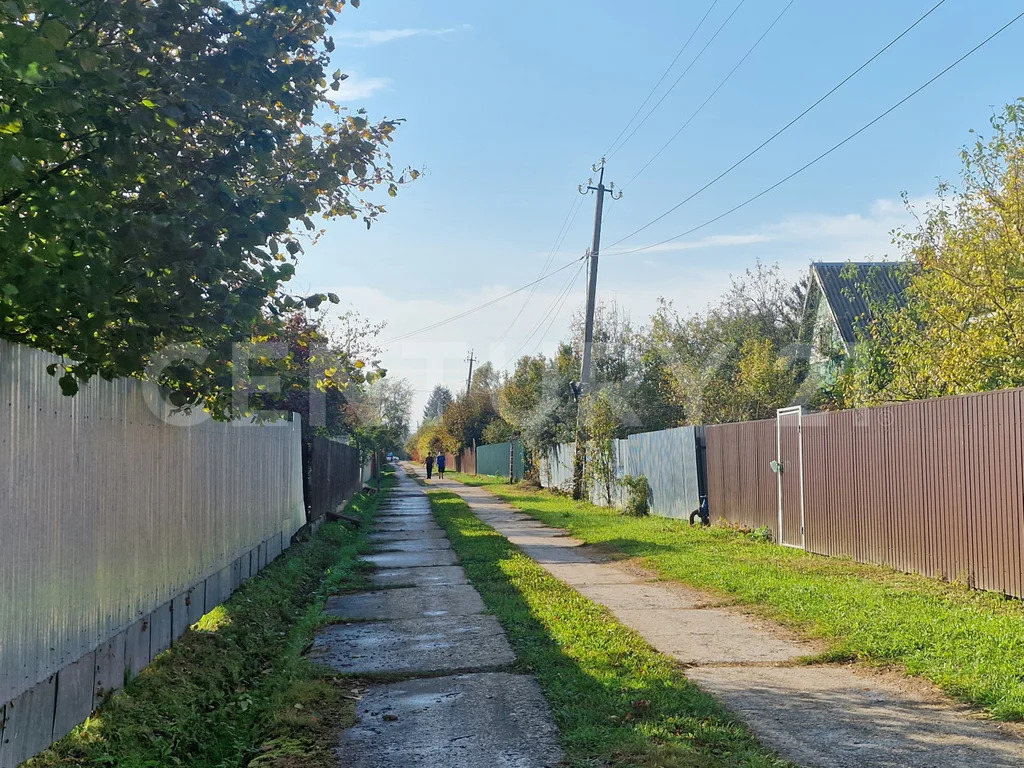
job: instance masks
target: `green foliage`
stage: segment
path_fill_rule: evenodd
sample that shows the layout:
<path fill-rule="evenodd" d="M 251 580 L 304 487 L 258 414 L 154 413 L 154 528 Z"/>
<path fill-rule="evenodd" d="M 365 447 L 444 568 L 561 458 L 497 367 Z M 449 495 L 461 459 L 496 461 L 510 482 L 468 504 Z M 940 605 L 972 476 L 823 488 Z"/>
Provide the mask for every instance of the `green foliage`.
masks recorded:
<path fill-rule="evenodd" d="M 441 452 L 457 453 L 460 449 L 458 442 L 454 437 L 447 432 L 441 420 L 424 421 L 406 442 L 405 449 L 410 455 L 417 454 L 422 460 L 426 455 Z"/>
<path fill-rule="evenodd" d="M 440 419 L 448 408 L 452 403 L 454 399 L 450 390 L 446 387 L 442 385 L 436 385 L 431 393 L 424 410 L 423 417 L 423 421 L 427 421 Z"/>
<path fill-rule="evenodd" d="M 772 532 L 770 528 L 766 526 L 762 526 L 748 533 L 747 536 L 752 541 L 764 543 L 771 543 L 773 539 Z"/>
<path fill-rule="evenodd" d="M 846 404 L 855 406 L 1024 386 L 1024 237 L 1020 223 L 1024 218 L 1024 99 L 1009 105 L 992 119 L 992 136 L 963 150 L 960 187 L 942 183 L 937 190 L 937 201 L 927 207 L 915 230 L 897 233 L 896 241 L 912 265 L 905 307 L 880 308 L 843 381 Z"/>
<path fill-rule="evenodd" d="M 586 487 L 595 487 L 602 495 L 606 504 L 610 506 L 613 502 L 613 492 L 617 483 L 615 446 L 614 441 L 621 428 L 621 405 L 607 388 L 584 397 L 583 412 L 585 430 L 588 438 L 584 480 Z"/>
<path fill-rule="evenodd" d="M 627 558 L 641 558 L 662 577 L 730 595 L 770 617 L 804 629 L 808 634 L 829 640 L 831 648 L 825 658 L 856 659 L 897 665 L 931 681 L 956 698 L 978 705 L 998 718 L 1024 720 L 1024 659 L 1018 649 L 1024 633 L 1024 605 L 999 595 L 970 590 L 963 586 L 841 559 L 826 558 L 787 547 L 764 545 L 726 527 L 689 527 L 686 522 L 654 517 L 628 518 L 615 511 L 543 492 L 533 492 L 484 478 L 466 478 L 467 484 L 484 486 L 518 508 L 548 524 L 569 530 L 572 536 L 592 545 L 605 547 Z"/>
<path fill-rule="evenodd" d="M 650 354 L 660 356 L 662 366 L 671 372 L 666 378 L 667 397 L 682 409 L 689 423 L 709 424 L 771 417 L 777 408 L 792 404 L 807 373 L 800 342 L 804 332 L 803 303 L 807 290 L 806 279 L 791 285 L 780 277 L 778 268 L 759 264 L 734 280 L 731 289 L 719 302 L 704 313 L 683 318 L 664 301 L 653 317 L 648 331 Z"/>
<path fill-rule="evenodd" d="M 410 430 L 411 406 L 414 394 L 406 379 L 377 378 L 370 385 L 356 391 L 350 399 L 349 408 L 352 421 L 351 436 L 364 458 L 375 452 L 400 450 L 409 438 Z"/>
<path fill-rule="evenodd" d="M 787 764 L 762 747 L 719 703 L 692 684 L 672 660 L 652 650 L 642 638 L 613 619 L 607 611 L 553 577 L 474 514 L 460 497 L 447 492 L 430 492 L 430 501 L 438 520 L 445 529 L 469 577 L 487 607 L 502 624 L 516 653 L 518 670 L 536 676 L 558 726 L 569 766 L 633 766 L 782 768 Z"/>
<path fill-rule="evenodd" d="M 512 440 L 516 433 L 509 424 L 499 417 L 489 423 L 484 429 L 482 435 L 484 444 L 493 444 L 506 442 Z"/>
<path fill-rule="evenodd" d="M 276 315 L 340 300 L 334 294 L 298 296 L 284 292 L 304 240 L 318 232 L 314 217 L 362 217 L 368 226 L 385 208 L 366 199 L 375 188 L 394 194 L 404 178 L 395 177 L 386 151 L 397 122 L 371 122 L 363 113 L 348 113 L 329 98 L 345 75 L 328 73 L 333 43 L 327 34 L 345 0 L 257 0 L 241 3 L 207 0 L 180 2 L 80 0 L 8 0 L 0 7 L 0 336 L 62 355 L 64 363 L 51 369 L 67 395 L 92 377 L 142 376 L 156 352 L 183 343 L 209 350 L 209 356 L 194 362 L 178 351 L 161 377 L 182 403 L 201 403 L 222 417 L 238 415 L 224 378 L 230 376 L 231 343 L 273 334 Z"/>
<path fill-rule="evenodd" d="M 303 750 L 304 764 L 318 768 L 337 764 L 332 750 L 312 742 L 315 737 L 332 744 L 341 726 L 353 723 L 354 707 L 333 681 L 305 659 L 304 653 L 322 619 L 322 610 L 329 595 L 367 585 L 365 570 L 356 556 L 365 546 L 365 528 L 350 530 L 337 523 L 328 523 L 306 541 L 292 546 L 284 555 L 196 625 L 89 720 L 32 762 L 33 768 L 58 768 L 62 766 L 140 768 L 181 765 L 191 768 L 239 768 L 246 765 L 271 765 L 270 758 L 282 742 Z M 318 692 L 316 707 L 307 715 L 329 716 L 336 733 L 326 734 L 309 717 L 295 718 L 295 703 L 309 702 L 310 689 Z M 383 497 L 358 495 L 347 507 L 346 514 L 369 522 Z M 386 488 L 394 485 L 393 475 L 385 479 Z M 263 763 L 249 762 L 259 754 Z"/>
<path fill-rule="evenodd" d="M 458 397 L 445 412 L 441 420 L 444 433 L 452 439 L 456 453 L 472 445 L 474 441 L 479 444 L 485 444 L 484 431 L 490 423 L 499 418 L 493 393 L 479 387 Z"/>
<path fill-rule="evenodd" d="M 626 475 L 620 481 L 627 491 L 627 497 L 622 512 L 626 516 L 642 517 L 649 513 L 650 503 L 650 486 L 647 478 L 643 475 L 636 476 Z"/>

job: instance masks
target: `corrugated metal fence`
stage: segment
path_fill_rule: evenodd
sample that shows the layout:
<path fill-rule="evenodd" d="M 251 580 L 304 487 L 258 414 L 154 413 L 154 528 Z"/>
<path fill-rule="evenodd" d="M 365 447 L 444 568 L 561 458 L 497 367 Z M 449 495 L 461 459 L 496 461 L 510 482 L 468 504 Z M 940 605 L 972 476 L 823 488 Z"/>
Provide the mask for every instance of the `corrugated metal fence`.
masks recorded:
<path fill-rule="evenodd" d="M 0 767 L 16 766 L 82 721 L 104 695 L 122 686 L 126 673 L 135 674 L 208 610 L 281 553 L 304 520 L 299 422 L 281 422 L 271 425 L 228 424 L 170 415 L 161 404 L 148 402 L 144 385 L 132 380 L 91 383 L 74 398 L 64 398 L 45 368 L 55 357 L 0 341 L 0 729 Z"/>
<path fill-rule="evenodd" d="M 627 439 L 614 441 L 613 449 L 617 481 L 625 475 L 646 476 L 651 490 L 651 514 L 669 517 L 686 518 L 699 507 L 703 486 L 702 462 L 703 428 L 691 426 L 631 435 Z M 575 443 L 565 443 L 554 447 L 546 456 L 541 469 L 542 485 L 568 492 L 572 487 Z M 612 487 L 612 506 L 622 507 L 626 499 L 625 489 L 617 482 Z M 607 504 L 607 489 L 595 485 L 589 496 L 594 504 Z"/>
<path fill-rule="evenodd" d="M 524 456 L 523 447 L 517 440 L 512 443 L 506 442 L 502 443 L 476 446 L 475 467 L 475 473 L 483 475 L 494 475 L 508 477 L 510 466 L 510 451 L 511 451 L 514 479 L 522 480 L 524 471 Z"/>
<path fill-rule="evenodd" d="M 1024 598 L 1024 390 L 1019 389 L 914 402 L 869 409 L 809 414 L 780 411 L 778 420 L 707 427 L 707 455 L 709 495 L 712 516 L 752 527 L 770 526 L 776 541 L 825 555 L 841 556 L 947 579 L 959 578 L 976 587 Z M 775 474 L 769 463 L 777 461 L 782 472 Z"/>
<path fill-rule="evenodd" d="M 776 457 L 776 421 L 766 420 L 709 426 L 705 428 L 706 440 L 706 465 L 709 508 L 713 519 L 725 519 L 753 529 L 764 527 L 770 528 L 776 541 L 778 532 L 778 478 L 769 465 Z"/>

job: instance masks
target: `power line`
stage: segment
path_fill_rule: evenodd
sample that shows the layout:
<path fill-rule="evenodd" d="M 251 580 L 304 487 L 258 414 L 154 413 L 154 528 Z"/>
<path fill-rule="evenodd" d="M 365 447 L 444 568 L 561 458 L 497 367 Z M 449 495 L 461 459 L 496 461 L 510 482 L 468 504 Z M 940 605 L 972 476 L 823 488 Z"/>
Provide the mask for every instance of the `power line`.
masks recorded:
<path fill-rule="evenodd" d="M 897 36 L 817 100 L 764 141 L 724 171 L 690 195 L 657 217 L 608 246 L 613 247 L 650 227 L 702 193 L 756 154 L 824 101 L 916 27 L 947 1 L 940 0 L 935 5 Z"/>
<path fill-rule="evenodd" d="M 664 151 L 700 113 L 758 46 L 777 24 L 796 0 L 789 0 L 788 3 L 737 63 L 703 102 L 665 143 L 634 175 L 623 187 L 624 189 L 635 181 Z"/>
<path fill-rule="evenodd" d="M 502 368 L 507 368 L 518 359 L 521 353 L 527 346 L 547 320 L 551 319 L 547 330 L 549 330 L 562 306 L 570 293 L 575 282 L 587 263 L 583 261 L 577 270 L 573 272 L 564 284 L 544 313 L 529 334 L 510 357 Z"/>
<path fill-rule="evenodd" d="M 568 288 L 565 292 L 560 302 L 553 312 L 549 323 L 543 334 L 539 338 L 536 348 L 538 351 L 546 339 L 562 308 L 572 291 L 572 287 L 582 270 L 582 266 L 577 272 L 573 274 L 573 278 Z"/>
<path fill-rule="evenodd" d="M 575 259 L 537 279 L 519 287 L 503 295 L 465 311 L 416 330 L 415 330 L 378 343 L 382 346 L 403 340 L 432 330 L 496 304 L 533 286 L 569 268 L 585 257 Z"/>
<path fill-rule="evenodd" d="M 615 147 L 618 141 L 622 137 L 664 80 L 687 48 L 694 37 L 717 4 L 718 0 L 713 1 L 698 24 L 691 33 L 666 69 L 616 137 L 605 153 L 606 157 Z"/>
<path fill-rule="evenodd" d="M 555 255 L 567 236 L 582 206 L 582 197 L 577 194 L 574 198 L 569 210 L 556 237 L 555 241 L 538 276 L 544 277 Z M 536 292 L 536 283 L 530 291 L 517 312 L 496 343 L 500 345 L 512 330 Z"/>
<path fill-rule="evenodd" d="M 995 32 L 923 84 L 879 115 L 833 146 L 782 179 L 726 211 L 686 231 L 656 243 L 611 254 L 617 256 L 649 250 L 686 236 L 714 223 L 751 203 L 785 183 L 826 157 L 887 116 L 958 65 L 1023 17 L 1023 11 L 1001 27 Z"/>
<path fill-rule="evenodd" d="M 665 100 L 668 96 L 696 63 L 707 49 L 714 41 L 746 1 L 740 1 L 729 15 L 690 63 L 644 117 L 615 149 L 606 154 L 607 159 L 613 157 L 637 132 Z"/>

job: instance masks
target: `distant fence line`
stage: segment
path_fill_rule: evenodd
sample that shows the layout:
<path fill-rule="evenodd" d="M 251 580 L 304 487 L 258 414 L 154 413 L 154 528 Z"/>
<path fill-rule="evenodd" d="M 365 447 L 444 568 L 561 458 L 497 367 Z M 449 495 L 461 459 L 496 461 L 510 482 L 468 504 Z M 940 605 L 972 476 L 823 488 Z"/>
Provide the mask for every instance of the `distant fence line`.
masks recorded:
<path fill-rule="evenodd" d="M 299 421 L 269 424 L 223 423 L 171 413 L 164 404 L 147 401 L 147 387 L 136 380 L 92 381 L 74 398 L 65 398 L 44 368 L 57 357 L 0 340 L 0 574 L 0 768 L 17 766 L 81 723 L 104 698 L 137 673 L 201 617 L 276 558 L 306 521 Z M 351 491 L 351 473 L 360 471 L 346 451 L 340 465 L 325 470 L 342 484 L 327 503 Z"/>

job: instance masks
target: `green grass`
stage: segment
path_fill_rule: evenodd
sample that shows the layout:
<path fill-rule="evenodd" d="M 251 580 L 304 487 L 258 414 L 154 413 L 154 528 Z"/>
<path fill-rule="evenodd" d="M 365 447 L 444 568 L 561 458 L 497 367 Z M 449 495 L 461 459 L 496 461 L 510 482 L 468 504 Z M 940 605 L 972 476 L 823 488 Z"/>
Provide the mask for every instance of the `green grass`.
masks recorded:
<path fill-rule="evenodd" d="M 36 768 L 65 766 L 135 768 L 229 768 L 246 765 L 263 768 L 336 766 L 333 749 L 337 732 L 353 720 L 353 693 L 360 681 L 338 679 L 305 660 L 303 653 L 323 619 L 321 611 L 328 595 L 366 586 L 366 570 L 356 556 L 366 548 L 365 525 L 357 531 L 332 522 L 320 528 L 309 540 L 292 546 L 285 554 L 199 622 L 88 721 L 27 765 Z M 382 497 L 359 495 L 348 506 L 345 513 L 369 522 Z M 394 487 L 394 476 L 385 474 L 385 487 Z"/>
<path fill-rule="evenodd" d="M 453 479 L 487 488 L 521 510 L 550 525 L 568 529 L 575 537 L 615 555 L 635 559 L 665 578 L 724 593 L 762 613 L 828 641 L 831 650 L 824 658 L 891 664 L 936 683 L 949 694 L 1007 720 L 1024 720 L 1024 608 L 1020 601 L 921 576 L 898 573 L 891 569 L 824 557 L 761 542 L 725 527 L 691 528 L 684 522 L 654 517 L 634 518 L 544 491 L 529 491 L 486 478 L 457 475 Z"/>
<path fill-rule="evenodd" d="M 713 699 L 691 684 L 672 661 L 650 648 L 639 636 L 614 620 L 605 610 L 557 580 L 474 515 L 464 501 L 450 492 L 430 491 L 431 504 L 469 576 L 487 606 L 504 627 L 517 656 L 519 671 L 536 675 L 552 710 L 570 765 L 677 768 L 743 767 L 764 768 L 788 765 L 767 751 Z"/>

